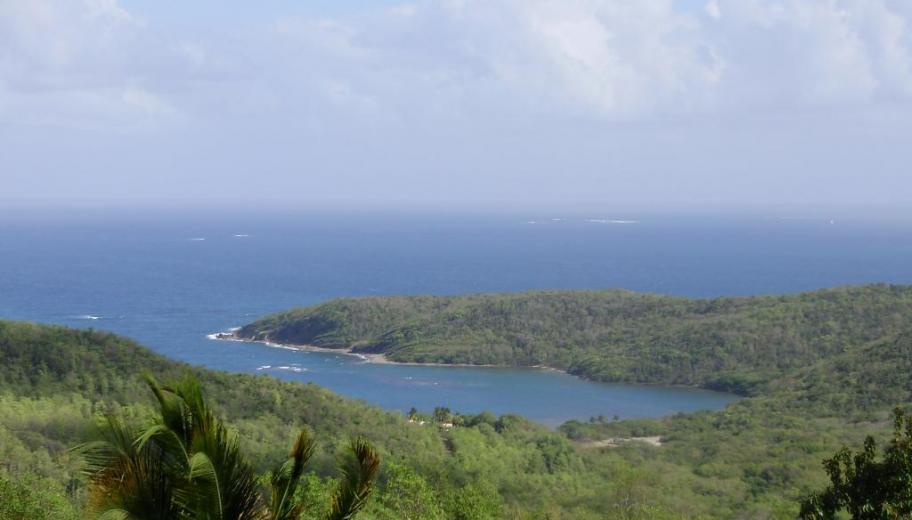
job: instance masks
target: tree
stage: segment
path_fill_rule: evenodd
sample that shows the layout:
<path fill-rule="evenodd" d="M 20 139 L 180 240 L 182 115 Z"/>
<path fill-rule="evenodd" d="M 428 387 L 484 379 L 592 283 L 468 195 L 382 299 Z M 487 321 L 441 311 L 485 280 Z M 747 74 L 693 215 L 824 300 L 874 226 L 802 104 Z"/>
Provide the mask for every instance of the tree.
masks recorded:
<path fill-rule="evenodd" d="M 299 518 L 302 511 L 299 489 L 305 466 L 314 451 L 314 442 L 306 429 L 298 435 L 287 460 L 274 469 L 269 478 L 270 490 L 263 495 L 251 465 L 240 451 L 237 436 L 225 426 L 206 404 L 199 383 L 189 376 L 172 386 L 161 386 L 149 377 L 147 382 L 157 401 L 157 416 L 150 424 L 137 428 L 114 416 L 109 416 L 101 430 L 101 440 L 78 447 L 86 462 L 85 472 L 90 482 L 88 506 L 91 514 L 104 519 L 177 519 L 234 520 L 249 519 L 290 520 Z M 349 458 L 343 462 L 341 480 L 332 497 L 332 505 L 327 520 L 349 520 L 363 507 L 371 493 L 379 467 L 379 456 L 370 444 L 360 438 L 351 442 Z"/>
<path fill-rule="evenodd" d="M 832 484 L 822 491 L 811 495 L 802 501 L 799 518 L 810 520 L 834 519 L 840 511 L 847 511 L 854 520 L 879 520 L 907 518 L 912 517 L 912 416 L 906 416 L 902 410 L 897 408 L 894 412 L 894 428 L 893 437 L 884 452 L 882 461 L 876 460 L 876 443 L 872 437 L 866 438 L 862 451 L 855 453 L 845 447 L 831 458 L 824 461 L 824 466 Z"/>
<path fill-rule="evenodd" d="M 472 482 L 452 494 L 450 498 L 450 510 L 455 520 L 486 520 L 500 517 L 502 512 L 501 501 L 496 489 L 486 483 Z"/>
<path fill-rule="evenodd" d="M 61 495 L 57 495 L 48 490 L 48 483 L 32 478 L 11 478 L 7 475 L 0 473 L 0 518 L 7 520 L 27 520 L 39 518 L 52 518 L 56 520 L 76 520 L 79 516 L 76 510 Z"/>
<path fill-rule="evenodd" d="M 402 520 L 439 520 L 445 517 L 438 498 L 433 489 L 421 475 L 412 469 L 398 464 L 389 464 L 386 468 L 386 484 L 383 491 L 377 498 L 375 502 L 382 507 L 377 516 L 384 519 L 388 518 Z"/>
<path fill-rule="evenodd" d="M 451 410 L 446 407 L 435 407 L 433 414 L 434 421 L 439 424 L 447 423 L 451 422 L 452 416 Z"/>

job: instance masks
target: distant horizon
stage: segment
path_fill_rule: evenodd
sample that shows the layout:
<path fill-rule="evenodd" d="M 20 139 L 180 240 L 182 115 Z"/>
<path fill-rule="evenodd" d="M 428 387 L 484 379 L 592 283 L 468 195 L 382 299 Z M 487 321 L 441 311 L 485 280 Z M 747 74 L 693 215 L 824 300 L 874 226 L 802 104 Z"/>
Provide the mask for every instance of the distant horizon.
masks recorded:
<path fill-rule="evenodd" d="M 0 200 L 0 213 L 60 215 L 88 214 L 149 214 L 172 213 L 188 215 L 221 215 L 342 214 L 394 215 L 481 216 L 567 217 L 621 219 L 636 216 L 671 216 L 694 217 L 731 216 L 807 219 L 826 218 L 878 218 L 901 219 L 912 218 L 912 206 L 875 204 L 757 204 L 753 205 L 709 204 L 669 206 L 656 207 L 652 206 L 592 202 L 566 205 L 549 203 L 513 205 L 501 204 L 390 204 L 348 203 L 276 201 L 253 204 L 249 201 L 238 200 L 217 202 L 202 201 L 196 202 L 170 200 L 141 203 L 126 201 L 44 200 Z"/>

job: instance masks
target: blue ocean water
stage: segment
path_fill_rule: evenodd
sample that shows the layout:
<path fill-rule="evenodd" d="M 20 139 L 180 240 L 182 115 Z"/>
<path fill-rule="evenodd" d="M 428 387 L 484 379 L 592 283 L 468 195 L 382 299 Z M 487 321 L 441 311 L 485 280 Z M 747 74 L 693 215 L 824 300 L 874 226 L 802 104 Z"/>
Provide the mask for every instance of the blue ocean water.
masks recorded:
<path fill-rule="evenodd" d="M 473 216 L 385 215 L 302 212 L 259 214 L 238 209 L 222 213 L 170 214 L 113 213 L 53 215 L 0 213 L 0 317 L 107 330 L 130 336 L 168 357 L 221 370 L 269 374 L 285 379 L 316 382 L 334 391 L 392 409 L 447 407 L 464 412 L 519 413 L 550 425 L 596 415 L 629 417 L 652 416 L 725 406 L 733 396 L 691 389 L 599 384 L 552 371 L 533 370 L 375 365 L 344 355 L 295 352 L 260 345 L 207 340 L 205 335 L 243 324 L 270 312 L 344 296 L 396 294 L 449 294 L 553 288 L 618 288 L 695 297 L 792 292 L 839 285 L 873 282 L 912 283 L 912 227 L 903 224 L 761 217 L 703 218 L 561 215 Z"/>

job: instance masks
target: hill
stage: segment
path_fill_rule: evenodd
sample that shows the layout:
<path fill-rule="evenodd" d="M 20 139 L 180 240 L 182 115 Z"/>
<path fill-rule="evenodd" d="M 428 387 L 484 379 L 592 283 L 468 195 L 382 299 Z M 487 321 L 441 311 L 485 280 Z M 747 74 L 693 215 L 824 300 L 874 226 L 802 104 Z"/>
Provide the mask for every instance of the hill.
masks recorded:
<path fill-rule="evenodd" d="M 451 429 L 411 423 L 405 417 L 338 396 L 314 385 L 282 382 L 270 377 L 229 374 L 192 367 L 168 360 L 131 341 L 111 334 L 0 320 L 0 512 L 0 518 L 79 518 L 86 483 L 79 474 L 80 460 L 67 449 L 94 436 L 93 423 L 106 413 L 118 413 L 130 418 L 148 415 L 152 401 L 140 375 L 147 372 L 160 380 L 174 379 L 189 371 L 196 375 L 213 405 L 239 432 L 243 448 L 262 472 L 282 458 L 297 429 L 305 425 L 315 431 L 320 447 L 311 468 L 310 487 L 316 498 L 326 494 L 335 476 L 335 457 L 350 435 L 363 435 L 377 446 L 384 458 L 380 489 L 361 519 L 426 518 L 603 518 L 619 506 L 611 497 L 620 497 L 643 479 L 659 478 L 657 473 L 641 477 L 639 470 L 617 455 L 592 453 L 577 448 L 567 437 L 514 416 L 495 417 L 490 414 L 457 417 L 461 427 Z M 663 518 L 679 507 L 669 501 L 643 498 L 623 505 L 630 518 Z M 676 498 L 684 504 L 693 499 L 687 489 Z M 710 507 L 705 504 L 684 509 L 696 511 Z"/>
<path fill-rule="evenodd" d="M 690 299 L 617 291 L 541 291 L 512 294 L 485 294 L 445 297 L 378 297 L 342 299 L 307 308 L 294 309 L 260 319 L 236 331 L 240 338 L 379 353 L 394 361 L 532 366 L 545 365 L 599 381 L 695 385 L 753 395 L 779 374 L 844 353 L 850 347 L 898 333 L 912 322 L 912 286 L 871 285 L 833 289 L 795 295 L 735 298 Z"/>
<path fill-rule="evenodd" d="M 0 498 L 0 518 L 78 518 L 84 484 L 78 474 L 79 462 L 66 448 L 93 436 L 92 422 L 111 411 L 137 418 L 149 412 L 149 399 L 139 376 L 145 371 L 164 380 L 194 371 L 217 410 L 240 432 L 244 448 L 263 471 L 280 458 L 297 428 L 307 424 L 322 442 L 309 478 L 315 497 L 325 492 L 334 475 L 334 454 L 350 434 L 366 435 L 381 451 L 385 459 L 380 489 L 362 518 L 548 518 L 794 518 L 798 499 L 826 481 L 820 461 L 844 444 L 858 445 L 865 435 L 888 436 L 890 409 L 912 404 L 912 324 L 907 313 L 908 288 L 869 285 L 794 296 L 693 301 L 615 292 L 582 294 L 597 307 L 614 309 L 616 330 L 625 330 L 647 350 L 626 349 L 632 364 L 657 363 L 664 377 L 685 377 L 677 356 L 656 357 L 646 338 L 671 338 L 669 330 L 694 332 L 675 348 L 702 360 L 699 366 L 730 363 L 731 373 L 746 372 L 751 396 L 720 410 L 648 420 L 615 421 L 600 419 L 567 422 L 555 433 L 515 416 L 470 415 L 453 417 L 454 429 L 411 423 L 405 417 L 337 396 L 314 385 L 282 382 L 270 377 L 228 374 L 188 366 L 164 358 L 127 339 L 100 332 L 0 321 Z M 398 330 L 425 319 L 438 324 L 458 307 L 495 305 L 483 296 L 453 298 L 348 299 L 304 311 L 347 325 L 324 328 L 319 344 L 377 349 L 379 344 L 356 338 L 385 337 L 380 311 L 388 307 Z M 578 293 L 527 293 L 490 299 L 548 301 L 547 309 L 563 300 L 568 309 Z M 597 440 L 660 436 L 661 447 L 631 441 L 609 449 Z M 760 351 L 759 338 L 782 338 L 773 348 L 782 358 Z M 586 352 L 603 360 L 618 354 L 593 342 Z M 718 332 L 714 349 L 703 348 L 697 339 L 709 330 Z M 545 346 L 545 327 L 529 329 L 529 342 Z M 619 300 L 641 300 L 643 308 L 624 315 Z M 651 335 L 637 320 L 666 325 Z M 519 325 L 505 325 L 505 330 L 484 332 L 507 338 Z M 589 317 L 597 330 L 609 330 L 602 318 Z M 530 314 L 505 314 L 503 318 L 529 319 Z M 403 341 L 403 352 L 424 347 Z M 468 323 L 483 323 L 475 308 Z M 442 352 L 446 343 L 435 343 L 434 352 Z M 438 318 L 416 316 L 417 309 Z M 316 329 L 318 319 L 302 322 Z M 704 320 L 695 316 L 703 305 Z M 739 331 L 753 331 L 739 340 Z"/>

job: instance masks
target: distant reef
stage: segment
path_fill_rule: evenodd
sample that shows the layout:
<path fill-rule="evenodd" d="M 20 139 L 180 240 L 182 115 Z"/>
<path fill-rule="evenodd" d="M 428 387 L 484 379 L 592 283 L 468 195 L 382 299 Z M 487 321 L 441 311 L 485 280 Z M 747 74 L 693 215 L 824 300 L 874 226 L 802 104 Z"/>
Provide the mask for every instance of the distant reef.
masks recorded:
<path fill-rule="evenodd" d="M 819 362 L 851 355 L 852 349 L 888 337 L 894 337 L 912 328 L 912 286 L 878 284 L 836 288 L 791 295 L 694 299 L 613 290 L 591 291 L 542 291 L 454 296 L 404 296 L 345 298 L 310 307 L 297 308 L 264 317 L 233 332 L 240 339 L 339 349 L 368 354 L 382 354 L 389 360 L 401 362 L 553 367 L 596 381 L 677 384 L 729 391 L 748 396 L 761 394 L 798 370 Z"/>

